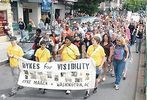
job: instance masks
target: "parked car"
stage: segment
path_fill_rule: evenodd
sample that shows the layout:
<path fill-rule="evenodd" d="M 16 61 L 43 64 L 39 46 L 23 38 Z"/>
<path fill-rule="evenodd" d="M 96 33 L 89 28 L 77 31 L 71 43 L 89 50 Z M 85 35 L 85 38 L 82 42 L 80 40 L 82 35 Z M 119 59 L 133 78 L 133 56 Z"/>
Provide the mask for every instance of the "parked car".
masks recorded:
<path fill-rule="evenodd" d="M 23 57 L 29 60 L 33 60 L 34 50 L 35 49 L 32 49 L 28 50 L 26 53 L 25 51 L 25 55 Z"/>

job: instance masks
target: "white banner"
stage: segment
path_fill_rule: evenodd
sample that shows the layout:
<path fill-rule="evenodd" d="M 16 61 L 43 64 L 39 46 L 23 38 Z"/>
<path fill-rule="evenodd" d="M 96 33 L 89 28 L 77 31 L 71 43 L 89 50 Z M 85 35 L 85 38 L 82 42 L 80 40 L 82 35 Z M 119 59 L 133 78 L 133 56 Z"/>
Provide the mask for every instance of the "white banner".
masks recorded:
<path fill-rule="evenodd" d="M 132 11 L 128 11 L 127 14 L 127 19 L 130 23 L 131 19 Z"/>
<path fill-rule="evenodd" d="M 43 63 L 27 60 L 21 57 L 19 65 L 20 70 L 20 74 L 18 82 L 19 85 L 27 87 L 40 88 L 48 89 L 65 90 L 82 90 L 94 88 L 95 84 L 96 71 L 95 64 L 92 59 L 84 59 L 76 60 L 69 62 L 51 62 Z"/>

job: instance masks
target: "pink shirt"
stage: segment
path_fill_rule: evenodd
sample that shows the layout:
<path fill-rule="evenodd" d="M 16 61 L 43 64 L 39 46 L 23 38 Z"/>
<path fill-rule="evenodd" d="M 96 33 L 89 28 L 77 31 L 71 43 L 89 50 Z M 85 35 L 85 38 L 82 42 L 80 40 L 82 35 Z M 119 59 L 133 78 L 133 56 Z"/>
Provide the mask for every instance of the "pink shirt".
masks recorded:
<path fill-rule="evenodd" d="M 131 36 L 130 30 L 131 29 L 127 28 L 125 30 L 126 35 L 129 41 L 131 38 L 130 34 Z"/>

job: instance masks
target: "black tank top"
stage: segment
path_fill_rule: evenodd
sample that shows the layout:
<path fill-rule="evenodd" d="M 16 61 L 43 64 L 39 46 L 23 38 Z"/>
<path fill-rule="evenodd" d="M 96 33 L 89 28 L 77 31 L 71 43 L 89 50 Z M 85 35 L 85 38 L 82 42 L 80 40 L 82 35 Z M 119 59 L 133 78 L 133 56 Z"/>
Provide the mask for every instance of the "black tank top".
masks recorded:
<path fill-rule="evenodd" d="M 137 38 L 142 39 L 143 37 L 143 31 L 140 31 L 139 29 L 137 36 Z"/>

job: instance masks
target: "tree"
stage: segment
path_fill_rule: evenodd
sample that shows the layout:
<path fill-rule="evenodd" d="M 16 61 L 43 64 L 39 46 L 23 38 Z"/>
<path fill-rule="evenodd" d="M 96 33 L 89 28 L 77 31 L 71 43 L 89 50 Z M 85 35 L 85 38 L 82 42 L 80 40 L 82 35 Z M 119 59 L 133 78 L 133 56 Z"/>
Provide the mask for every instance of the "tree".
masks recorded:
<path fill-rule="evenodd" d="M 147 0 L 125 0 L 124 3 L 123 7 L 127 10 L 130 10 L 134 12 L 141 10 L 145 10 L 147 4 Z"/>
<path fill-rule="evenodd" d="M 75 3 L 73 7 L 73 9 L 79 12 L 85 13 L 91 15 L 95 13 L 96 12 L 98 12 L 99 8 L 98 8 L 100 3 L 105 1 L 109 1 L 107 0 L 77 0 L 79 1 Z"/>

